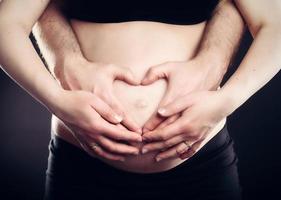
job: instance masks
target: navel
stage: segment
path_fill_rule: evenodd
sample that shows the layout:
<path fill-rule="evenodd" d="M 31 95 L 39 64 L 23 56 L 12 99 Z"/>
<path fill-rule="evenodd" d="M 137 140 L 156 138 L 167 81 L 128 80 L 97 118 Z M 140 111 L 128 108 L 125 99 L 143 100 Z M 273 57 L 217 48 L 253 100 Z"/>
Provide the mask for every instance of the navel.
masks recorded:
<path fill-rule="evenodd" d="M 136 106 L 134 107 L 141 109 L 142 108 L 146 108 L 148 106 L 148 102 L 144 99 L 140 98 L 142 99 L 138 99 L 136 100 L 134 105 Z"/>

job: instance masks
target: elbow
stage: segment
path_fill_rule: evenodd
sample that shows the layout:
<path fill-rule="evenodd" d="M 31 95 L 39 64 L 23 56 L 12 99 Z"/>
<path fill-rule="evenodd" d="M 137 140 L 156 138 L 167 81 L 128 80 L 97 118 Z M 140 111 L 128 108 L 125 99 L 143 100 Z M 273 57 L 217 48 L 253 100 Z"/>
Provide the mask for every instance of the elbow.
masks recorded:
<path fill-rule="evenodd" d="M 277 8 L 272 10 L 271 14 L 262 15 L 262 16 L 259 23 L 260 28 L 264 28 L 264 27 L 268 28 L 273 29 L 278 32 L 280 32 L 281 28 L 281 7 L 277 6 L 276 6 Z"/>
<path fill-rule="evenodd" d="M 250 31 L 254 38 L 260 31 L 265 30 L 269 30 L 273 31 L 276 35 L 281 36 L 281 21 L 277 19 L 281 19 L 281 16 L 275 19 L 266 19 L 262 21 L 261 21 L 253 26 L 250 25 L 249 27 Z"/>
<path fill-rule="evenodd" d="M 273 36 L 280 41 L 281 37 L 281 22 L 276 20 L 272 21 L 267 21 L 269 22 L 262 24 L 264 25 L 260 27 L 265 30 L 268 30 L 275 35 Z"/>
<path fill-rule="evenodd" d="M 281 27 L 281 9 L 280 12 L 277 14 L 271 16 L 269 15 L 268 17 L 263 20 L 262 25 L 264 26 L 271 27 L 276 29 Z"/>

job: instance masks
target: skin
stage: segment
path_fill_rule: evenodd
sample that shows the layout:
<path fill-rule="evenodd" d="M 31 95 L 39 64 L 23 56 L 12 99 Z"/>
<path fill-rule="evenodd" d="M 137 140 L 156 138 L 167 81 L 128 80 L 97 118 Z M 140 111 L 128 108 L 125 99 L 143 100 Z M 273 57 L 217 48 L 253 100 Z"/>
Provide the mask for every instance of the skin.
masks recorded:
<path fill-rule="evenodd" d="M 196 142 L 199 142 L 207 134 L 208 130 L 217 119 L 230 114 L 242 104 L 271 79 L 280 69 L 281 60 L 279 54 L 281 49 L 280 10 L 280 1 L 274 0 L 268 5 L 268 1 L 262 0 L 257 3 L 252 0 L 235 1 L 255 39 L 251 47 L 243 61 L 236 72 L 220 90 L 216 91 L 204 91 L 190 93 L 185 95 L 188 101 L 174 101 L 176 105 L 186 104 L 183 106 L 178 106 L 181 112 L 191 112 L 189 116 L 185 114 L 169 125 L 164 129 L 171 130 L 169 127 L 179 122 L 177 127 L 184 128 L 172 133 L 166 131 L 163 138 L 163 132 L 159 131 L 152 134 L 149 131 L 142 136 L 148 140 L 164 140 L 173 136 L 182 131 L 189 134 L 195 134 L 197 138 L 192 146 L 192 150 L 195 152 Z M 92 131 L 99 126 L 99 130 L 104 119 L 93 119 L 88 116 L 93 116 L 96 111 L 93 107 L 97 100 L 92 93 L 84 91 L 67 91 L 60 88 L 44 67 L 32 46 L 28 38 L 29 32 L 49 2 L 47 0 L 37 1 L 26 0 L 24 3 L 17 0 L 11 0 L 7 1 L 3 1 L 0 6 L 0 29 L 2 30 L 0 36 L 0 58 L 2 68 L 15 80 L 32 95 L 59 117 L 72 124 L 78 124 L 82 129 Z M 124 136 L 120 135 L 116 138 L 125 137 L 129 140 L 139 141 L 139 134 L 129 131 Z M 192 121 L 200 121 L 194 117 L 200 114 L 205 116 L 204 124 L 200 123 L 194 123 L 196 126 L 191 129 L 187 122 Z M 108 137 L 119 135 L 120 127 L 112 125 L 112 132 L 107 132 Z M 209 107 L 201 100 L 208 98 Z M 76 116 L 78 115 L 83 117 L 77 122 Z M 65 104 L 66 100 L 72 99 L 67 106 Z M 82 109 L 76 109 L 78 104 Z M 266 10 L 271 10 L 270 14 Z M 169 110 L 168 106 L 165 110 Z M 81 110 L 84 115 L 81 115 Z"/>
<path fill-rule="evenodd" d="M 66 18 L 58 10 L 56 1 L 51 1 L 46 10 L 39 19 L 37 24 L 33 28 L 33 32 L 37 38 L 41 50 L 44 56 L 48 58 L 48 60 L 54 63 L 48 63 L 48 67 L 53 74 L 53 75 L 63 88 L 67 90 L 82 90 L 93 92 L 99 97 L 118 114 L 118 123 L 121 121 L 127 128 L 134 131 L 141 132 L 141 128 L 136 124 L 128 114 L 124 112 L 122 106 L 112 94 L 112 84 L 114 80 L 120 80 L 132 85 L 137 85 L 141 83 L 139 82 L 129 69 L 109 63 L 95 63 L 89 62 L 83 56 L 76 38 Z M 83 70 L 77 71 L 77 66 L 83 66 Z M 86 79 L 92 79 L 91 83 L 83 81 Z M 107 119 L 109 118 L 105 115 L 101 115 Z M 46 29 L 48 29 L 49 34 L 46 34 Z M 68 64 L 72 62 L 72 66 Z M 55 34 L 57 37 L 55 40 Z M 110 116 L 112 113 L 108 113 Z M 113 120 L 115 124 L 117 122 Z"/>
<path fill-rule="evenodd" d="M 144 140 L 153 141 L 162 141 L 162 144 L 173 144 L 173 142 L 167 142 L 173 137 L 179 138 L 175 143 L 183 139 L 188 139 L 191 143 L 191 147 L 187 148 L 180 144 L 173 147 L 166 152 L 158 154 L 157 161 L 176 156 L 178 152 L 184 153 L 180 155 L 183 159 L 194 155 L 216 122 L 232 113 L 280 71 L 280 67 L 281 59 L 279 53 L 281 49 L 281 38 L 280 17 L 281 5 L 280 1 L 271 1 L 270 5 L 268 1 L 262 0 L 258 2 L 251 0 L 236 0 L 235 2 L 246 22 L 254 38 L 254 41 L 246 55 L 237 70 L 220 90 L 214 91 L 202 91 L 190 93 L 163 107 L 158 113 L 166 117 L 170 117 L 181 112 L 181 116 L 174 122 L 162 129 L 146 132 L 143 136 Z M 270 14 L 266 11 L 271 10 Z"/>
<path fill-rule="evenodd" d="M 230 62 L 233 53 L 236 49 L 243 32 L 244 25 L 243 20 L 236 8 L 231 1 L 222 1 L 217 7 L 213 14 L 212 19 L 206 26 L 205 33 L 195 56 L 187 62 L 168 62 L 156 66 L 152 66 L 141 83 L 143 85 L 148 85 L 162 78 L 167 79 L 169 84 L 165 95 L 158 106 L 161 107 L 173 101 L 182 95 L 197 90 L 215 90 L 218 88 Z M 155 129 L 157 126 L 165 120 L 156 111 L 146 123 L 143 128 L 143 132 Z M 207 74 L 201 74 L 198 70 L 202 66 L 211 66 L 209 71 L 206 71 Z M 235 23 L 235 30 L 229 26 Z M 214 76 L 215 72 L 219 75 L 220 79 Z"/>
<path fill-rule="evenodd" d="M 30 93 L 30 94 L 44 105 L 53 113 L 64 121 L 65 123 L 74 128 L 77 138 L 87 139 L 87 143 L 82 143 L 85 150 L 90 149 L 91 142 L 98 140 L 104 141 L 104 143 L 108 143 L 105 138 L 114 138 L 117 140 L 133 141 L 138 142 L 142 140 L 141 136 L 135 132 L 123 129 L 117 126 L 112 124 L 104 126 L 109 122 L 100 116 L 106 112 L 108 116 L 113 116 L 115 114 L 99 97 L 92 93 L 84 91 L 68 91 L 61 88 L 49 73 L 38 56 L 30 41 L 28 36 L 33 26 L 43 12 L 49 2 L 48 0 L 36 1 L 29 0 L 25 1 L 12 0 L 0 2 L 0 27 L 1 31 L 0 40 L 0 54 L 1 65 L 5 72 L 13 78 L 16 82 Z M 100 154 L 111 159 L 110 155 L 105 155 L 98 147 L 94 154 Z M 131 154 L 135 154 L 135 152 L 139 150 L 134 147 L 128 145 L 125 147 L 130 148 Z M 83 128 L 83 133 L 81 137 L 79 130 Z M 120 156 L 114 159 L 124 159 Z M 99 110 L 93 107 L 101 108 Z M 108 115 L 111 111 L 112 115 Z"/>
<path fill-rule="evenodd" d="M 159 68 L 164 72 L 161 67 L 166 66 L 166 72 L 170 69 L 174 68 L 173 73 L 169 74 L 172 79 L 169 79 L 169 88 L 160 105 L 167 103 L 178 97 L 179 94 L 183 92 L 187 93 L 196 90 L 212 90 L 217 88 L 220 83 L 229 63 L 231 57 L 242 35 L 244 25 L 240 16 L 234 5 L 229 2 L 219 5 L 210 21 L 207 25 L 205 34 L 196 55 L 193 59 L 186 62 L 168 62 L 152 68 L 148 72 L 145 79 L 142 80 L 142 84 L 146 85 L 150 84 L 158 79 L 162 78 L 157 70 Z M 33 32 L 37 39 L 45 57 L 53 57 L 53 63 L 48 68 L 54 68 L 54 75 L 64 88 L 69 89 L 80 89 L 88 91 L 92 91 L 96 84 L 105 85 L 105 83 L 101 84 L 91 77 L 99 77 L 101 74 L 94 74 L 103 71 L 102 66 L 98 72 L 91 67 L 97 63 L 90 62 L 84 58 L 74 34 L 67 20 L 61 15 L 56 6 L 55 3 L 51 3 L 40 18 Z M 111 148 L 102 146 L 103 151 L 113 159 L 116 154 L 121 152 L 120 147 L 113 143 Z M 160 123 L 164 119 L 155 112 L 145 126 L 151 129 Z M 104 100 L 113 110 L 117 110 L 110 103 L 116 99 L 113 95 L 109 93 L 105 95 L 97 92 L 95 93 Z M 179 85 L 187 85 L 186 91 L 178 91 Z M 173 117 L 161 124 L 162 127 L 172 121 Z M 236 24 L 235 28 L 228 24 Z M 110 98 L 102 98 L 107 95 Z M 151 142 L 151 147 L 155 144 Z M 87 151 L 92 154 L 95 152 Z M 106 92 L 111 90 L 102 90 Z M 108 85 L 110 88 L 111 81 Z M 81 134 L 84 130 L 80 130 Z M 148 143 L 148 150 L 150 146 Z M 175 81 L 172 81 L 173 77 Z M 122 150 L 125 154 L 125 150 Z"/>

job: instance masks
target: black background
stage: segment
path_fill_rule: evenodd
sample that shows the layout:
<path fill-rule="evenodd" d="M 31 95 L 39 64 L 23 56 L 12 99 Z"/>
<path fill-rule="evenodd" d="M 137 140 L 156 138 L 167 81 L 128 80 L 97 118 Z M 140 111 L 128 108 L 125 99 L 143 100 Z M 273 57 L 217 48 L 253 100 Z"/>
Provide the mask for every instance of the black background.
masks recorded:
<path fill-rule="evenodd" d="M 41 199 L 44 191 L 44 185 L 45 171 L 47 166 L 48 146 L 50 135 L 50 113 L 10 79 L 4 72 L 0 70 L 0 145 L 0 199 Z M 281 96 L 280 92 L 281 80 L 281 75 L 279 72 L 271 81 L 231 115 L 228 119 L 228 129 L 235 142 L 235 147 L 239 160 L 239 171 L 244 198 L 249 200 L 264 199 L 281 199 L 281 191 L 279 181 L 281 177 L 281 144 L 280 128 L 281 122 Z M 236 68 L 248 47 L 251 42 L 251 38 L 248 32 L 244 38 L 240 47 L 234 63 L 230 68 L 226 78 L 230 76 Z"/>

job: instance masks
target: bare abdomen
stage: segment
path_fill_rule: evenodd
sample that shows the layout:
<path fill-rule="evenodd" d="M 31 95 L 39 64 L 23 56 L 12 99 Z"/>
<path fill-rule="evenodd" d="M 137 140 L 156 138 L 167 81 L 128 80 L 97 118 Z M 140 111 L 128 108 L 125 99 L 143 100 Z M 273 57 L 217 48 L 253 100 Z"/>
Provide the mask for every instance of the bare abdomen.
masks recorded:
<path fill-rule="evenodd" d="M 131 22 L 111 24 L 105 24 L 87 23 L 73 20 L 72 25 L 80 44 L 83 53 L 88 60 L 95 62 L 102 62 L 114 64 L 129 68 L 135 74 L 137 78 L 142 79 L 149 68 L 155 65 L 170 61 L 185 61 L 191 58 L 196 50 L 204 29 L 205 23 L 189 26 L 172 25 L 155 22 Z M 121 81 L 115 81 L 113 86 L 115 94 L 125 108 L 140 126 L 143 126 L 156 109 L 166 90 L 167 86 L 167 80 L 161 79 L 150 85 L 146 86 L 133 86 Z M 184 161 L 177 159 L 172 159 L 156 163 L 154 159 L 156 152 L 152 152 L 147 154 L 135 156 L 128 156 L 124 163 L 105 160 L 104 161 L 111 165 L 124 170 L 144 173 L 151 172 L 165 171 L 179 164 Z M 75 140 L 59 122 L 55 117 L 52 124 L 53 130 L 61 137 L 78 146 Z"/>

